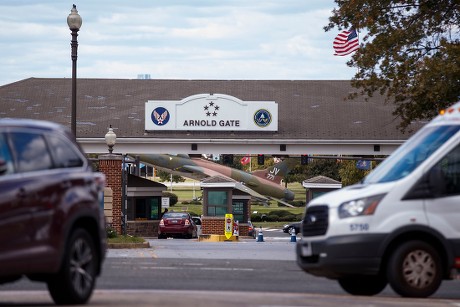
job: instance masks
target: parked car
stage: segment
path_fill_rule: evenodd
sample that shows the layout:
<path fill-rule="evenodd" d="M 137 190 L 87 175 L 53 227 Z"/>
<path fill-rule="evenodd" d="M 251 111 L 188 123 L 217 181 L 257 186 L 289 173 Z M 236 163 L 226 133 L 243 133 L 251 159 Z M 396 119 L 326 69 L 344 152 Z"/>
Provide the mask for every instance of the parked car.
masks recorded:
<path fill-rule="evenodd" d="M 257 232 L 254 225 L 253 225 L 251 221 L 248 221 L 248 236 L 253 237 L 255 240 L 256 236 L 256 232 Z"/>
<path fill-rule="evenodd" d="M 300 231 L 302 221 L 299 222 L 296 222 L 284 225 L 283 228 L 283 232 L 291 234 L 292 229 L 294 229 L 296 235 L 301 232 Z"/>
<path fill-rule="evenodd" d="M 197 236 L 200 236 L 202 233 L 202 222 L 200 217 L 194 216 L 193 215 L 192 219 L 194 222 L 197 228 Z"/>
<path fill-rule="evenodd" d="M 162 217 L 159 224 L 158 233 L 158 239 L 165 239 L 168 237 L 176 237 L 197 238 L 197 227 L 194 222 L 190 214 L 185 212 L 166 212 Z"/>
<path fill-rule="evenodd" d="M 94 289 L 96 277 L 100 274 L 106 251 L 106 227 L 103 209 L 103 191 L 105 180 L 104 174 L 93 172 L 89 163 L 70 130 L 60 125 L 43 121 L 12 119 L 0 119 L 0 242 L 0 283 L 13 282 L 26 275 L 30 280 L 45 282 L 52 298 L 56 304 L 82 304 L 88 301 Z"/>

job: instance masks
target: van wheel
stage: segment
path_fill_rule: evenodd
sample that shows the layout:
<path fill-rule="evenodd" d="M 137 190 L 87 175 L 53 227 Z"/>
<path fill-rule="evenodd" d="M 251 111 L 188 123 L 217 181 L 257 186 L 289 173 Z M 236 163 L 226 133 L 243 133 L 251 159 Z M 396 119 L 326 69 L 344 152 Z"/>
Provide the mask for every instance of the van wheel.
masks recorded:
<path fill-rule="evenodd" d="M 86 230 L 82 229 L 76 229 L 71 235 L 67 243 L 65 252 L 60 271 L 55 275 L 51 277 L 47 284 L 51 296 L 56 304 L 85 304 L 89 299 L 93 291 L 98 268 L 99 258 L 93 240 Z"/>
<path fill-rule="evenodd" d="M 342 288 L 346 292 L 353 295 L 370 296 L 378 294 L 386 287 L 387 281 L 384 277 L 380 276 L 364 276 L 350 276 L 338 279 L 339 284 Z"/>
<path fill-rule="evenodd" d="M 387 277 L 390 284 L 395 292 L 402 296 L 409 297 L 428 297 L 437 291 L 442 281 L 442 267 L 439 254 L 432 246 L 422 241 L 409 241 L 399 246 L 390 256 L 387 268 Z"/>

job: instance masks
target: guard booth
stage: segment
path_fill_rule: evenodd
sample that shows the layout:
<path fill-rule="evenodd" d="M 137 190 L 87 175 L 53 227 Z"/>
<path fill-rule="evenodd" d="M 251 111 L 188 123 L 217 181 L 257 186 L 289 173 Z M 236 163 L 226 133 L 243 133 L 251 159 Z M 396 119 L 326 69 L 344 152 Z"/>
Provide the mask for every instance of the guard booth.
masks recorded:
<path fill-rule="evenodd" d="M 324 176 L 316 176 L 305 180 L 302 182 L 302 186 L 306 189 L 306 203 L 308 204 L 312 199 L 317 197 L 328 192 L 342 188 L 342 183 L 331 178 Z"/>
<path fill-rule="evenodd" d="M 127 196 L 127 221 L 126 225 L 128 234 L 137 236 L 148 237 L 157 237 L 159 221 L 161 213 L 161 204 L 162 192 L 168 188 L 163 184 L 130 174 L 128 174 L 127 179 L 126 198 Z"/>
<path fill-rule="evenodd" d="M 238 182 L 220 176 L 208 177 L 200 183 L 203 193 L 202 235 L 207 236 L 212 235 L 225 236 L 225 214 L 232 213 L 235 221 L 239 221 L 239 236 L 248 236 L 248 220 L 250 220 L 251 204 L 251 196 L 245 186 Z"/>

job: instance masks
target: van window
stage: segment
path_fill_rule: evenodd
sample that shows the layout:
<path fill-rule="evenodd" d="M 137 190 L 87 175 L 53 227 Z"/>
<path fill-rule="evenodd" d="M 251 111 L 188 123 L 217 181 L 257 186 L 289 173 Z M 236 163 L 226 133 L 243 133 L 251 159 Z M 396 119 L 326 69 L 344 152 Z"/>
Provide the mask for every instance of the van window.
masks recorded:
<path fill-rule="evenodd" d="M 439 169 L 441 172 L 444 183 L 445 188 L 444 193 L 447 196 L 452 195 L 456 195 L 460 194 L 460 145 L 459 145 L 441 159 L 434 168 Z"/>
<path fill-rule="evenodd" d="M 363 183 L 378 183 L 396 181 L 408 175 L 430 156 L 449 139 L 460 130 L 460 125 L 445 126 L 437 126 L 427 127 L 420 130 L 412 137 L 401 146 L 364 179 Z"/>

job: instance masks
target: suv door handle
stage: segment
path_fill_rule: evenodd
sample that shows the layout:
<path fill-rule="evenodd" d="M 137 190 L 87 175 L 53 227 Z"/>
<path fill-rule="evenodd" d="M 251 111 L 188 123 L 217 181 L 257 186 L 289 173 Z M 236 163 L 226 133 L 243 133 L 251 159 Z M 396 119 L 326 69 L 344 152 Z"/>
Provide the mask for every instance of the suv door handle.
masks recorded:
<path fill-rule="evenodd" d="M 70 181 L 68 180 L 64 180 L 66 181 L 63 181 L 60 185 L 62 189 L 67 189 L 71 187 L 72 185 Z"/>
<path fill-rule="evenodd" d="M 26 198 L 27 194 L 24 188 L 21 187 L 18 192 L 16 196 L 18 196 L 16 197 L 22 199 Z"/>

